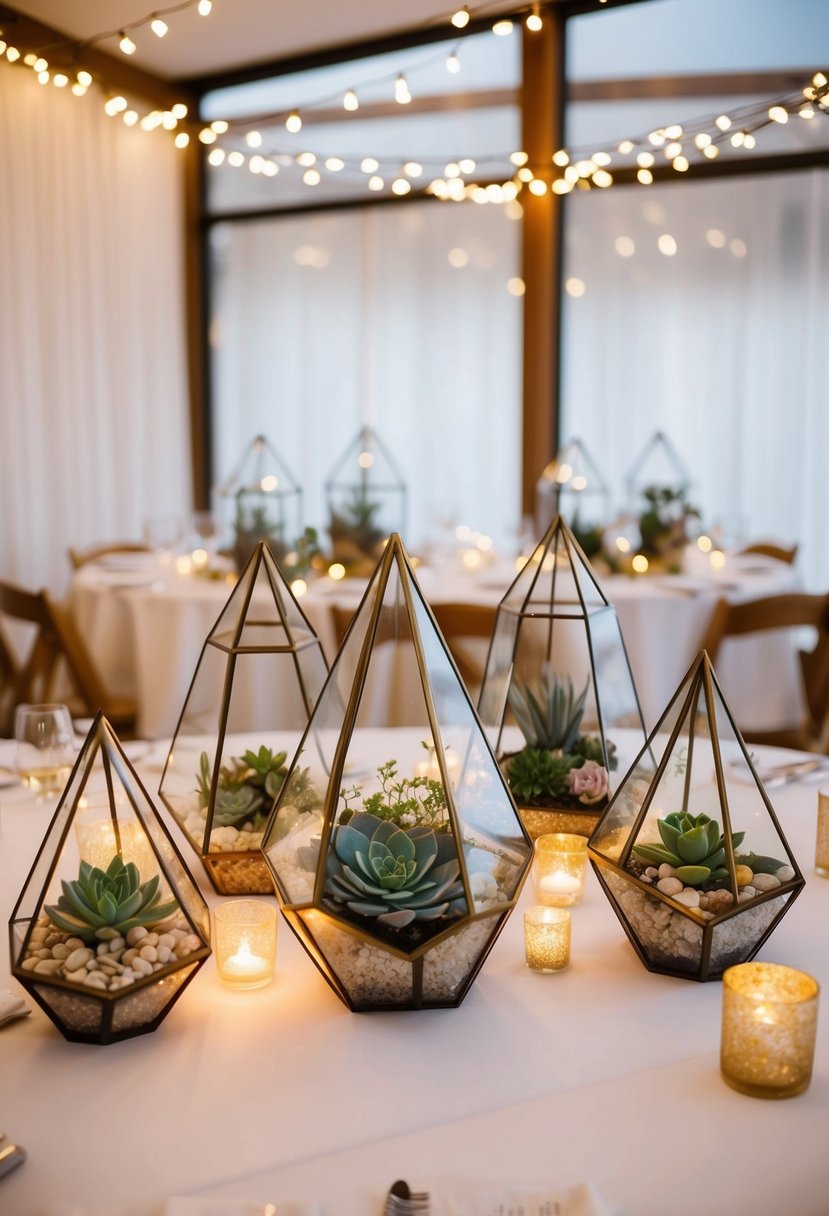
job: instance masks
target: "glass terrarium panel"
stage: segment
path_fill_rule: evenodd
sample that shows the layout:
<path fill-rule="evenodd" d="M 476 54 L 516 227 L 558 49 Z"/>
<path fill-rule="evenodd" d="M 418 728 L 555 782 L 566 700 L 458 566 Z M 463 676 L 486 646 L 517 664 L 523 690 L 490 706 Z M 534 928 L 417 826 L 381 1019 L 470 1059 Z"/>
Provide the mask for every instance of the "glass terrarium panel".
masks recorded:
<path fill-rule="evenodd" d="M 749 960 L 755 952 L 761 940 L 778 916 L 782 915 L 791 893 L 784 893 L 778 897 L 743 909 L 712 928 L 712 942 L 709 963 L 709 971 L 718 974 L 728 967 Z"/>
<path fill-rule="evenodd" d="M 685 913 L 677 911 L 662 900 L 645 892 L 636 884 L 609 869 L 603 869 L 602 874 L 611 892 L 647 959 L 654 966 L 694 974 L 699 972 L 701 960 L 703 939 L 703 924 Z"/>
<path fill-rule="evenodd" d="M 432 946 L 424 953 L 421 989 L 424 1004 L 431 1003 L 454 1002 L 496 937 L 503 919 L 498 916 L 489 916 L 460 927 L 457 932 Z"/>
<path fill-rule="evenodd" d="M 178 992 L 195 970 L 197 963 L 191 966 L 182 968 L 133 993 L 120 997 L 115 1004 L 112 1012 L 111 1029 L 113 1033 L 122 1033 L 143 1026 L 157 1018 L 167 1007 Z"/>
<path fill-rule="evenodd" d="M 348 932 L 326 916 L 313 912 L 313 938 L 354 1008 L 374 1008 L 412 1005 L 413 1000 L 413 963 L 396 956 L 375 941 Z"/>
<path fill-rule="evenodd" d="M 479 716 L 486 729 L 491 746 L 496 747 L 500 726 L 507 708 L 507 699 L 512 676 L 514 655 L 521 618 L 518 612 L 512 606 L 502 605 L 498 612 L 486 664 L 486 678 L 482 687 L 478 707 Z"/>
<path fill-rule="evenodd" d="M 633 464 L 626 477 L 629 496 L 634 504 L 649 487 L 665 487 L 685 494 L 689 487 L 689 477 L 676 449 L 670 439 L 661 432 L 655 432 Z"/>
<path fill-rule="evenodd" d="M 563 447 L 554 460 L 543 471 L 536 485 L 536 523 L 543 532 L 558 513 L 562 515 L 589 559 L 600 550 L 602 530 L 610 518 L 609 495 L 608 488 L 581 440 L 573 439 Z"/>
<path fill-rule="evenodd" d="M 405 526 L 405 484 L 386 448 L 370 428 L 364 427 L 339 460 L 326 482 L 326 491 L 330 516 L 329 525 L 333 557 L 348 568 L 378 559 L 382 554 L 384 542 L 391 532 L 402 532 Z"/>
<path fill-rule="evenodd" d="M 263 490 L 261 486 L 239 490 L 235 495 L 232 519 L 232 534 L 233 554 L 237 569 L 241 569 L 251 556 L 258 542 L 263 541 L 267 542 L 276 560 L 281 561 L 294 546 L 302 531 L 302 496 L 298 489 L 286 492 L 275 489 L 271 491 Z"/>
<path fill-rule="evenodd" d="M 586 608 L 604 606 L 607 602 L 592 573 L 561 526 L 557 518 L 530 556 L 503 599 L 504 605 L 519 606 L 524 611 L 545 612 L 570 610 L 584 614 Z"/>
<path fill-rule="evenodd" d="M 510 701 L 529 687 L 535 690 L 538 697 L 543 698 L 544 692 L 539 686 L 540 678 L 546 674 L 567 686 L 571 685 L 575 697 L 584 697 L 581 725 L 583 730 L 597 731 L 599 726 L 595 687 L 591 665 L 591 658 L 584 616 L 565 616 L 557 611 L 556 615 L 531 615 L 523 618 L 514 657 Z"/>
<path fill-rule="evenodd" d="M 36 984 L 33 990 L 49 1009 L 56 1020 L 71 1034 L 87 1034 L 94 1035 L 101 1032 L 105 1002 L 99 997 L 87 995 L 43 984 Z"/>

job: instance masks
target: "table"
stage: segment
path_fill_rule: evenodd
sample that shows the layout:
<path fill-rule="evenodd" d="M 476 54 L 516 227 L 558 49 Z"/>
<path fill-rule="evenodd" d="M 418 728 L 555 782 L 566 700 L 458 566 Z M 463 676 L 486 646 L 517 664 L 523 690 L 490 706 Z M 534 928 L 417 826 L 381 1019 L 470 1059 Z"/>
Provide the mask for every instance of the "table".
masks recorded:
<path fill-rule="evenodd" d="M 815 1079 L 808 1093 L 790 1102 L 767 1103 L 739 1096 L 718 1077 L 721 988 L 653 975 L 642 969 L 591 872 L 584 903 L 574 910 L 572 965 L 557 976 L 531 973 L 524 967 L 520 907 L 505 928 L 463 1005 L 458 1010 L 352 1015 L 340 1004 L 290 933 L 281 926 L 276 983 L 262 990 L 240 994 L 220 987 L 211 958 L 156 1033 L 103 1048 L 66 1043 L 39 1010 L 0 1031 L 0 1125 L 29 1150 L 29 1162 L 0 1184 L 0 1205 L 9 1215 L 148 1216 L 170 1194 L 199 1193 L 274 1202 L 283 1198 L 324 1202 L 326 1216 L 372 1216 L 392 1179 L 406 1176 L 418 1189 L 469 1178 L 555 1187 L 589 1179 L 629 1216 L 819 1215 L 826 1211 L 823 1147 L 829 1127 L 829 1020 L 825 1009 L 819 1024 Z M 829 914 L 829 882 L 813 876 L 816 788 L 802 781 L 772 795 L 790 844 L 808 877 L 807 887 L 758 957 L 801 967 L 829 985 L 824 925 Z M 54 806 L 0 790 L 0 909 L 7 920 Z M 194 864 L 193 870 L 210 905 L 218 903 Z M 154 789 L 159 773 L 144 767 L 147 785 Z M 10 745 L 0 743 L 0 765 L 10 760 Z"/>
<path fill-rule="evenodd" d="M 176 573 L 174 565 L 143 566 L 139 555 L 135 570 L 86 565 L 74 576 L 69 599 L 79 628 L 114 694 L 138 700 L 138 734 L 148 738 L 170 736 L 174 731 L 204 639 L 216 621 L 231 589 L 224 583 Z M 795 589 L 797 574 L 785 564 L 755 556 L 734 560 L 721 571 L 705 570 L 688 577 L 606 578 L 601 585 L 617 611 L 648 729 L 654 725 L 693 660 L 719 597 L 744 600 Z M 739 721 L 748 730 L 799 723 L 802 700 L 796 658 L 790 639 L 781 636 L 724 643 L 717 671 Z M 418 571 L 425 597 L 431 602 L 499 603 L 516 569 L 502 565 L 469 572 L 452 563 Z M 330 659 L 337 650 L 330 610 L 333 602 L 355 609 L 367 582 L 324 578 L 310 585 L 300 603 Z"/>

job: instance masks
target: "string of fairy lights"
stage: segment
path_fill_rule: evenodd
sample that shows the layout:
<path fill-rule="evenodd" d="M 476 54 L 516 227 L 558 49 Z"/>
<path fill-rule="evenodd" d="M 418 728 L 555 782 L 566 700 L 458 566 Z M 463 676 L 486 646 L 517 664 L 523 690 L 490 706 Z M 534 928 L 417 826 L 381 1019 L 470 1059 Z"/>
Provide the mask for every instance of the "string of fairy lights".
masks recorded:
<path fill-rule="evenodd" d="M 87 70 L 51 66 L 47 55 L 57 52 L 56 61 L 77 60 L 84 48 L 115 40 L 122 55 L 135 55 L 144 32 L 159 39 L 168 36 L 171 20 L 193 10 L 201 17 L 211 16 L 215 0 L 184 0 L 79 42 L 62 42 L 24 52 L 0 38 L 0 61 L 32 70 L 38 81 L 83 97 L 94 84 L 104 93 L 103 111 L 129 127 L 170 132 L 176 147 L 184 149 L 196 138 L 203 146 L 211 169 L 246 170 L 270 178 L 286 170 L 299 172 L 304 185 L 312 189 L 329 177 L 351 178 L 374 193 L 385 192 L 400 197 L 419 191 L 443 200 L 506 204 L 526 189 L 531 195 L 566 194 L 573 190 L 612 187 L 619 169 L 645 187 L 653 183 L 659 164 L 681 173 L 724 152 L 752 151 L 763 128 L 786 125 L 790 119 L 811 121 L 820 113 L 829 114 L 829 73 L 819 70 L 799 89 L 782 96 L 681 123 L 673 123 L 613 142 L 612 146 L 557 149 L 548 164 L 533 163 L 521 149 L 445 159 L 382 154 L 345 157 L 295 144 L 303 129 L 303 115 L 312 120 L 333 105 L 352 115 L 360 113 L 363 96 L 388 86 L 390 99 L 403 110 L 415 100 L 414 81 L 441 62 L 452 76 L 462 72 L 462 39 L 469 24 L 494 5 L 463 6 L 423 24 L 432 27 L 444 23 L 462 37 L 447 50 L 432 51 L 402 70 L 367 77 L 339 92 L 304 101 L 302 105 L 236 120 L 217 119 L 203 124 L 191 116 L 184 101 L 173 104 L 169 110 L 142 110 Z M 520 23 L 532 34 L 544 29 L 544 5 L 533 3 L 519 11 L 494 17 L 490 29 L 494 37 L 509 37 Z"/>

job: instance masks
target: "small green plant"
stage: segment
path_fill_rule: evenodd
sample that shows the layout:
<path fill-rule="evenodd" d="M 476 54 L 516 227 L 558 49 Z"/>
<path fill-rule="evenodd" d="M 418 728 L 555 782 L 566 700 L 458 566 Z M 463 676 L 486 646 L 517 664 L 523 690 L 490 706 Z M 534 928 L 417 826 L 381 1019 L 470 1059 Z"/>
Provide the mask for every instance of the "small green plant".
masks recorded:
<path fill-rule="evenodd" d="M 352 490 L 350 498 L 340 505 L 338 511 L 332 508 L 329 529 L 332 542 L 335 547 L 342 542 L 351 542 L 362 554 L 373 555 L 386 534 L 376 523 L 375 518 L 382 504 L 378 501 L 369 498 L 366 487 L 361 485 Z"/>
<path fill-rule="evenodd" d="M 287 770 L 285 766 L 287 752 L 275 753 L 263 745 L 258 752 L 247 751 L 240 757 L 234 757 L 220 768 L 213 815 L 213 826 L 232 826 L 241 821 L 253 819 L 255 831 L 261 826 L 282 786 Z M 212 783 L 209 753 L 201 752 L 197 790 L 199 805 L 206 808 L 209 804 Z"/>
<path fill-rule="evenodd" d="M 642 490 L 646 505 L 639 517 L 639 526 L 641 538 L 641 551 L 648 556 L 661 556 L 671 549 L 685 544 L 687 540 L 686 526 L 690 519 L 699 517 L 699 511 L 687 503 L 684 489 L 665 486 L 650 486 Z"/>
<path fill-rule="evenodd" d="M 115 855 L 105 871 L 82 860 L 78 880 L 61 883 L 63 893 L 55 906 L 44 906 L 45 913 L 56 927 L 87 942 L 97 939 L 104 941 L 124 935 L 133 927 L 158 924 L 169 918 L 179 908 L 176 899 L 162 903 L 159 892 L 159 879 L 157 875 L 141 885 L 138 868 L 132 862 L 125 864 L 120 855 Z"/>
<path fill-rule="evenodd" d="M 362 810 L 382 821 L 388 821 L 404 827 L 427 826 L 439 832 L 447 832 L 450 828 L 446 807 L 445 791 L 441 781 L 427 776 L 404 777 L 398 779 L 397 762 L 393 759 L 378 767 L 377 773 L 382 789 L 362 799 Z M 359 786 L 341 789 L 340 796 L 344 805 L 339 815 L 339 823 L 347 823 L 357 811 L 350 804 L 363 796 Z"/>
<path fill-rule="evenodd" d="M 584 761 L 580 758 L 531 747 L 527 747 L 510 759 L 507 774 L 508 782 L 515 798 L 522 803 L 542 802 L 559 798 L 569 793 L 569 776 L 572 769 Z"/>
<path fill-rule="evenodd" d="M 674 812 L 662 819 L 657 819 L 657 826 L 663 844 L 634 845 L 632 852 L 640 860 L 656 866 L 666 863 L 675 868 L 677 878 L 687 886 L 698 887 L 727 877 L 725 838 L 718 823 L 705 814 L 694 816 L 684 812 Z M 738 832 L 731 835 L 732 850 L 736 850 L 744 838 L 745 832 Z"/>
<path fill-rule="evenodd" d="M 578 739 L 589 683 L 576 695 L 571 678 L 559 679 L 547 664 L 536 682 L 523 684 L 514 679 L 509 689 L 508 700 L 517 723 L 529 747 L 552 751 L 559 749 L 567 753 L 571 752 Z"/>

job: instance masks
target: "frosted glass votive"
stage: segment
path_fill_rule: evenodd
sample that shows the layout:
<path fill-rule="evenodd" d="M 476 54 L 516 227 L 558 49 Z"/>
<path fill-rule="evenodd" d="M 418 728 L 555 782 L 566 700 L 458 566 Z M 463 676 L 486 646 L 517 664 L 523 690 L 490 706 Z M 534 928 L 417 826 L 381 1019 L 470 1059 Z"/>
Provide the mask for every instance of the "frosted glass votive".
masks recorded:
<path fill-rule="evenodd" d="M 566 908 L 579 904 L 583 897 L 586 859 L 587 855 L 587 841 L 584 836 L 564 833 L 552 833 L 539 836 L 535 842 L 532 872 L 535 895 L 538 902 L 544 906 Z"/>
<path fill-rule="evenodd" d="M 228 986 L 237 989 L 250 989 L 267 986 L 274 978 L 277 934 L 277 910 L 275 905 L 253 900 L 234 900 L 220 904 L 214 911 L 215 941 L 215 954 L 219 979 Z"/>
<path fill-rule="evenodd" d="M 829 789 L 823 789 L 818 792 L 817 827 L 815 862 L 815 870 L 818 875 L 829 878 Z"/>
<path fill-rule="evenodd" d="M 723 974 L 723 1004 L 721 1050 L 721 1073 L 726 1083 L 743 1094 L 763 1098 L 789 1098 L 804 1092 L 810 1083 L 815 1047 L 819 986 L 816 980 L 801 971 L 775 964 L 750 962 L 729 968 Z"/>
<path fill-rule="evenodd" d="M 534 970 L 548 973 L 558 971 L 566 967 L 570 960 L 570 937 L 571 915 L 568 911 L 554 907 L 536 906 L 525 911 L 524 918 L 525 954 L 527 966 Z"/>

